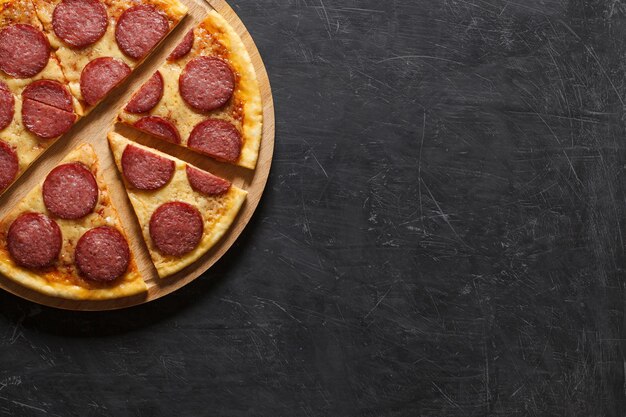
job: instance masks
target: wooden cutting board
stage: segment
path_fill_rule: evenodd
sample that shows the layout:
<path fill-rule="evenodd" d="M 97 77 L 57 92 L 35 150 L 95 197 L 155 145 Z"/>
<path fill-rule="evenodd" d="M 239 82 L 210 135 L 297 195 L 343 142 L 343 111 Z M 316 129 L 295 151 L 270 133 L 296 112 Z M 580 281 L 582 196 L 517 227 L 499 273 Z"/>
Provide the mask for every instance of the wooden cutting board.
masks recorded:
<path fill-rule="evenodd" d="M 224 255 L 237 239 L 251 218 L 259 203 L 269 175 L 273 155 L 275 130 L 273 100 L 267 72 L 252 38 L 232 8 L 223 0 L 180 0 L 189 7 L 189 14 L 146 61 L 135 72 L 89 115 L 78 122 L 76 126 L 48 150 L 0 199 L 0 219 L 18 201 L 35 186 L 43 181 L 48 172 L 56 166 L 67 153 L 82 143 L 89 143 L 93 145 L 98 155 L 105 180 L 109 185 L 113 200 L 119 211 L 130 238 L 130 244 L 141 272 L 148 287 L 148 293 L 138 296 L 108 301 L 81 301 L 67 300 L 46 296 L 25 288 L 0 275 L 0 287 L 18 296 L 43 305 L 70 310 L 96 311 L 120 309 L 152 301 L 172 293 L 199 277 Z M 249 52 L 257 73 L 263 99 L 264 115 L 264 128 L 257 169 L 253 171 L 216 162 L 178 146 L 161 141 L 114 123 L 118 112 L 135 90 L 141 86 L 162 63 L 188 30 L 203 19 L 211 8 L 217 10 L 238 32 Z M 138 224 L 109 149 L 106 136 L 112 129 L 140 143 L 156 148 L 230 180 L 237 186 L 248 191 L 248 198 L 236 221 L 221 241 L 201 259 L 179 273 L 164 280 L 159 279 L 150 258 Z"/>

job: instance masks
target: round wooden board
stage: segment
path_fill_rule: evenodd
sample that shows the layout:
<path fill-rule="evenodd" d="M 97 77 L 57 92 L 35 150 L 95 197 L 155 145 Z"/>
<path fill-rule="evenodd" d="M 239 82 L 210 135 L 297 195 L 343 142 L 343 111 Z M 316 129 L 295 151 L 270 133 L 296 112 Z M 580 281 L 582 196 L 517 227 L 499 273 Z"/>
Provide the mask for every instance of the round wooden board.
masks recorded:
<path fill-rule="evenodd" d="M 49 148 L 0 200 L 0 218 L 4 217 L 14 204 L 22 198 L 46 176 L 48 172 L 62 160 L 67 153 L 82 143 L 91 143 L 96 150 L 101 166 L 103 175 L 110 189 L 113 201 L 119 212 L 125 227 L 131 239 L 130 243 L 140 270 L 148 287 L 148 292 L 142 295 L 109 301 L 80 301 L 60 299 L 43 295 L 19 285 L 0 274 L 0 287 L 18 296 L 43 305 L 63 309 L 83 311 L 99 311 L 121 309 L 153 301 L 177 290 L 199 277 L 221 258 L 234 243 L 250 220 L 259 203 L 269 175 L 273 155 L 275 130 L 273 98 L 267 72 L 252 38 L 239 18 L 225 0 L 180 0 L 189 7 L 189 14 L 146 61 L 120 86 L 90 114 L 77 123 L 71 131 Z M 124 126 L 114 123 L 118 112 L 134 91 L 146 81 L 162 63 L 188 30 L 203 19 L 211 8 L 217 10 L 238 32 L 247 48 L 255 67 L 262 94 L 264 113 L 264 128 L 257 169 L 253 171 L 216 162 L 185 149 L 144 135 Z M 248 191 L 248 198 L 235 222 L 220 242 L 208 253 L 197 262 L 177 274 L 165 279 L 160 279 L 151 261 L 136 218 L 128 199 L 108 145 L 106 135 L 112 129 L 138 142 L 163 151 L 230 180 L 237 186 Z"/>

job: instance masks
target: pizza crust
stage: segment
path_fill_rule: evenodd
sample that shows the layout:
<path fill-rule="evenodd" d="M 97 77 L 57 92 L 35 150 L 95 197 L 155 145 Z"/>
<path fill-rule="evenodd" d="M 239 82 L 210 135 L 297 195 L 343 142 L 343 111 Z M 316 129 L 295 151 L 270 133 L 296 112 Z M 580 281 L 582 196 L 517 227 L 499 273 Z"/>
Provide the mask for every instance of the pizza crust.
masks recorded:
<path fill-rule="evenodd" d="M 25 212 L 37 212 L 49 215 L 43 200 L 41 184 L 29 192 L 0 223 L 0 272 L 8 278 L 30 289 L 50 296 L 78 300 L 100 300 L 120 298 L 135 295 L 146 291 L 146 286 L 140 275 L 132 252 L 128 270 L 125 275 L 112 284 L 89 282 L 79 276 L 73 260 L 75 246 L 82 235 L 90 229 L 105 225 L 117 228 L 128 240 L 117 212 L 113 205 L 107 188 L 100 173 L 97 157 L 91 145 L 85 144 L 71 152 L 60 164 L 72 162 L 80 162 L 91 169 L 95 176 L 99 187 L 99 201 L 93 212 L 79 220 L 65 220 L 54 218 L 62 232 L 63 244 L 60 256 L 56 266 L 43 272 L 29 270 L 14 263 L 7 249 L 6 236 L 8 229 L 15 219 Z"/>
<path fill-rule="evenodd" d="M 213 10 L 208 15 L 206 19 L 194 28 L 194 44 L 192 50 L 184 57 L 173 62 L 166 62 L 159 69 L 164 81 L 164 95 L 158 105 L 148 113 L 150 115 L 163 117 L 172 121 L 177 127 L 181 136 L 181 146 L 186 146 L 191 132 L 196 125 L 210 117 L 230 121 L 241 132 L 243 144 L 240 157 L 236 164 L 253 170 L 256 166 L 262 135 L 263 115 L 261 94 L 253 64 L 241 38 L 219 13 Z M 216 56 L 229 63 L 237 77 L 237 84 L 233 97 L 226 106 L 208 113 L 201 113 L 188 106 L 184 101 L 179 90 L 179 78 L 187 63 L 198 56 Z M 147 114 L 133 114 L 122 111 L 118 117 L 121 122 L 131 126 Z"/>
<path fill-rule="evenodd" d="M 234 221 L 247 196 L 247 192 L 234 186 L 224 195 L 209 197 L 194 191 L 189 184 L 186 173 L 186 167 L 191 165 L 156 150 L 131 141 L 115 132 L 110 132 L 108 136 L 111 149 L 122 178 L 126 186 L 126 190 L 134 209 L 153 262 L 160 277 L 164 278 L 178 272 L 196 261 L 211 249 L 223 236 L 228 230 Z M 188 203 L 197 208 L 203 216 L 204 228 L 204 233 L 201 241 L 197 248 L 190 253 L 182 257 L 163 256 L 155 246 L 150 236 L 149 225 L 150 219 L 155 210 L 161 205 L 172 201 L 179 201 Z M 176 165 L 174 176 L 166 186 L 158 190 L 149 192 L 136 190 L 129 185 L 124 177 L 120 159 L 125 149 L 129 144 L 174 161 Z"/>
<path fill-rule="evenodd" d="M 238 165 L 251 169 L 256 167 L 262 134 L 263 115 L 262 106 L 262 99 L 256 73 L 248 52 L 238 34 L 217 11 L 213 10 L 201 24 L 209 32 L 215 34 L 220 41 L 228 51 L 228 60 L 239 77 L 236 93 L 243 104 L 243 124 L 242 128 L 243 146 Z"/>

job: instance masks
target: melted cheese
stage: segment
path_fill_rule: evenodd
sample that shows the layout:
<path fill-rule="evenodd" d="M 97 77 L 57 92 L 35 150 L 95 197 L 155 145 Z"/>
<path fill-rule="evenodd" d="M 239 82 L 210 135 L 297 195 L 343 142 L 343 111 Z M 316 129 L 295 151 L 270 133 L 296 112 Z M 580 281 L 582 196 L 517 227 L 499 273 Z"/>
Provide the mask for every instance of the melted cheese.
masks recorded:
<path fill-rule="evenodd" d="M 124 62 L 132 69 L 141 63 L 125 56 L 119 48 L 115 39 L 115 29 L 117 20 L 126 9 L 136 5 L 132 0 L 102 0 L 107 9 L 109 20 L 107 30 L 102 38 L 90 46 L 80 49 L 74 49 L 68 46 L 54 34 L 52 27 L 52 16 L 56 6 L 62 0 L 35 0 L 37 14 L 47 31 L 50 43 L 55 48 L 65 75 L 69 82 L 72 94 L 82 102 L 82 95 L 80 89 L 80 78 L 83 68 L 94 59 L 102 57 L 110 57 L 118 59 Z M 176 0 L 148 0 L 141 3 L 152 5 L 164 13 L 170 24 L 170 30 L 177 25 L 187 12 L 186 6 Z M 83 106 L 88 107 L 84 102 Z"/>
<path fill-rule="evenodd" d="M 50 146 L 56 141 L 55 139 L 47 140 L 40 140 L 37 136 L 26 130 L 23 125 L 21 112 L 22 108 L 21 94 L 26 87 L 35 80 L 47 79 L 57 81 L 67 86 L 67 82 L 62 71 L 55 53 L 51 52 L 49 61 L 44 69 L 32 78 L 20 79 L 12 77 L 0 71 L 0 79 L 6 83 L 14 96 L 15 102 L 14 117 L 10 125 L 0 132 L 0 138 L 15 149 L 19 160 L 19 169 L 16 179 L 23 174 L 30 165 Z M 0 3 L 0 26 L 4 27 L 13 24 L 29 24 L 43 31 L 31 2 L 24 0 L 7 0 Z M 80 115 L 82 111 L 80 104 L 74 98 L 74 109 L 76 114 Z"/>

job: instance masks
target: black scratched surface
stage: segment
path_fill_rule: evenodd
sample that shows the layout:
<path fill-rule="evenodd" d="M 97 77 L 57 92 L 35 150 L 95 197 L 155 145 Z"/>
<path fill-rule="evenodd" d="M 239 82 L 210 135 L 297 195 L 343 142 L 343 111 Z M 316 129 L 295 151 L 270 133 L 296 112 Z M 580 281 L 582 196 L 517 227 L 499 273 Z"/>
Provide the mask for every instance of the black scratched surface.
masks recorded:
<path fill-rule="evenodd" d="M 625 416 L 623 347 L 626 51 L 626 3 L 622 0 L 281 0 L 232 0 L 232 4 L 247 25 L 263 54 L 273 85 L 277 116 L 275 160 L 266 195 L 252 223 L 230 253 L 201 279 L 162 301 L 121 312 L 87 314 L 53 311 L 0 292 L 0 416 Z"/>

